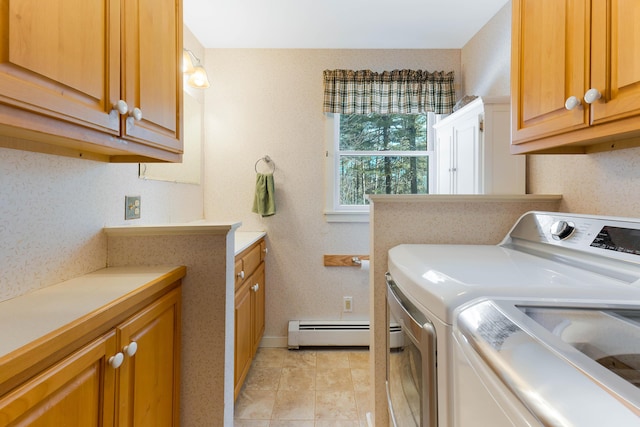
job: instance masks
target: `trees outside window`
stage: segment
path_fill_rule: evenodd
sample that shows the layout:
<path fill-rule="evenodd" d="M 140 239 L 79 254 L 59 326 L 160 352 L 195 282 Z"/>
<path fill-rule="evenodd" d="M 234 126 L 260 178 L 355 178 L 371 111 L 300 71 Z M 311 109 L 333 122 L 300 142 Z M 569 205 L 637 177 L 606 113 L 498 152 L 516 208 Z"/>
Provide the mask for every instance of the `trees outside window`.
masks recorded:
<path fill-rule="evenodd" d="M 427 114 L 380 114 L 358 115 L 339 115 L 339 138 L 336 149 L 337 168 L 336 175 L 339 205 L 344 206 L 363 206 L 368 204 L 367 194 L 427 194 L 429 190 L 429 152 Z"/>

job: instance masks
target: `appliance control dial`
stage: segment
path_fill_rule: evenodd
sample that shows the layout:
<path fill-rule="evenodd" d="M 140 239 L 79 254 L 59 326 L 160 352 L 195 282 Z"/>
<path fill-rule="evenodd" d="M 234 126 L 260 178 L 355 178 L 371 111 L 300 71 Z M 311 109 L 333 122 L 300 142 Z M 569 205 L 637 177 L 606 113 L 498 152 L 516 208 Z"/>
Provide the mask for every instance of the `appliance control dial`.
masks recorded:
<path fill-rule="evenodd" d="M 553 223 L 550 230 L 552 237 L 556 240 L 565 240 L 569 238 L 574 232 L 576 228 L 573 222 L 562 220 L 560 220 Z"/>

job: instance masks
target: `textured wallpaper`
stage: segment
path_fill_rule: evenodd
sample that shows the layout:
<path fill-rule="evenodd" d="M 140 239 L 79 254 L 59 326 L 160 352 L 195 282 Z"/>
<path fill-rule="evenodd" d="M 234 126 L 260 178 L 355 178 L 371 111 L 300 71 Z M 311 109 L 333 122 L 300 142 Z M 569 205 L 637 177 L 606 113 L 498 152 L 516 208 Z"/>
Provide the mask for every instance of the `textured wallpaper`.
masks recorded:
<path fill-rule="evenodd" d="M 540 193 L 551 192 L 563 194 L 562 211 L 589 214 L 619 216 L 640 218 L 640 198 L 638 190 L 640 186 L 640 148 L 629 149 L 585 155 L 529 155 L 529 187 L 532 192 Z"/>
<path fill-rule="evenodd" d="M 0 301 L 105 267 L 107 260 L 107 241 L 101 230 L 104 226 L 109 225 L 185 222 L 203 218 L 203 186 L 138 179 L 138 164 L 113 164 L 0 148 Z M 124 221 L 124 195 L 141 195 L 142 213 L 139 220 Z M 185 28 L 183 43 L 201 57 L 202 48 L 190 32 Z M 193 95 L 202 101 L 201 92 Z"/>
<path fill-rule="evenodd" d="M 511 39 L 511 2 L 508 2 L 462 49 L 462 95 L 495 96 L 510 96 L 510 61 Z"/>
<path fill-rule="evenodd" d="M 267 230 L 270 250 L 266 273 L 268 283 L 265 336 L 286 338 L 288 321 L 294 319 L 368 319 L 369 304 L 368 275 L 358 269 L 323 267 L 323 254 L 366 254 L 369 247 L 369 224 L 326 223 L 324 217 L 325 117 L 322 111 L 323 89 L 323 70 L 335 68 L 385 70 L 406 68 L 455 71 L 457 77 L 460 72 L 460 50 L 381 50 L 213 49 L 207 51 L 206 61 L 209 66 L 212 88 L 206 95 L 205 130 L 206 134 L 205 199 L 205 215 L 208 220 L 242 220 L 242 230 Z M 251 212 L 255 181 L 255 161 L 268 154 L 276 164 L 275 179 L 277 213 L 271 217 L 263 218 Z M 353 313 L 342 313 L 342 296 L 353 296 Z"/>
<path fill-rule="evenodd" d="M 137 176 L 138 164 L 111 164 L 0 148 L 0 272 L 0 301 L 29 291 L 87 273 L 106 266 L 107 242 L 102 232 L 103 226 L 129 223 L 180 222 L 202 218 L 202 192 L 200 186 L 140 180 Z M 124 199 L 125 195 L 140 195 L 142 199 L 142 216 L 140 220 L 124 221 Z"/>

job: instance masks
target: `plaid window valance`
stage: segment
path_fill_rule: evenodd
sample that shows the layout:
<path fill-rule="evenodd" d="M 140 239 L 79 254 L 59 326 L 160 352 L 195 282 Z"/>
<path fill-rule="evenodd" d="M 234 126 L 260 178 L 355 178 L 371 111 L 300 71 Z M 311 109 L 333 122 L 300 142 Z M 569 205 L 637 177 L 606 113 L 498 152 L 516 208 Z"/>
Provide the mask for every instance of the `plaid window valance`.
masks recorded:
<path fill-rule="evenodd" d="M 331 113 L 352 114 L 414 114 L 432 112 L 439 114 L 449 114 L 455 104 L 454 72 L 430 72 L 419 70 L 396 70 L 379 73 L 368 70 L 324 70 L 324 100 L 323 111 Z"/>

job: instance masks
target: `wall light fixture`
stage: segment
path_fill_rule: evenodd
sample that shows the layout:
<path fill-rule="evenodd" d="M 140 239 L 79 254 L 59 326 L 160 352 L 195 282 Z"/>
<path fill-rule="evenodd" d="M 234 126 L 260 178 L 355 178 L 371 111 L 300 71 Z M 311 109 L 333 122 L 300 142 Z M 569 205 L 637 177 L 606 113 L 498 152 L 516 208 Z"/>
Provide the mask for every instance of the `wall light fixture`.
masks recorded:
<path fill-rule="evenodd" d="M 210 85 L 206 71 L 201 64 L 199 59 L 193 54 L 193 52 L 187 49 L 183 49 L 183 73 L 188 76 L 187 84 L 192 87 L 197 88 L 208 88 Z"/>

